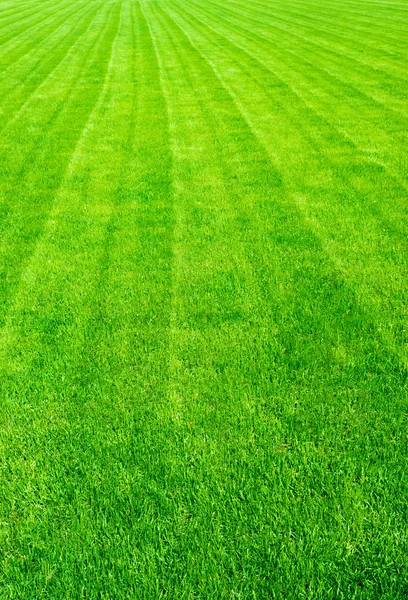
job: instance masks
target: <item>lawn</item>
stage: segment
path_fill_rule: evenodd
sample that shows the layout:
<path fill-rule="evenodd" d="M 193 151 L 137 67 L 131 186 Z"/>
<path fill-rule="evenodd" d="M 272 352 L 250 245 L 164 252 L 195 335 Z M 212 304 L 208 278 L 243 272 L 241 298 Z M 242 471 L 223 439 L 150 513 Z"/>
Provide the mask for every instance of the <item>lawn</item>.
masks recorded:
<path fill-rule="evenodd" d="M 406 600 L 408 592 L 408 3 L 399 0 L 0 0 L 0 600 L 223 600 Z"/>

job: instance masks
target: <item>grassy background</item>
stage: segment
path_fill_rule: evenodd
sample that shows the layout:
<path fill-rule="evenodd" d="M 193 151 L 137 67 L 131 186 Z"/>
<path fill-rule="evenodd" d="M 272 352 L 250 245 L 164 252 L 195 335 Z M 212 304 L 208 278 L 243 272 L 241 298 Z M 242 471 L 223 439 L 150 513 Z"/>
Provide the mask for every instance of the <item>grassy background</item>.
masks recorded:
<path fill-rule="evenodd" d="M 0 598 L 6 600 L 236 599 L 406 599 L 408 595 L 407 371 L 408 367 L 407 301 L 408 77 L 408 7 L 404 1 L 356 0 L 52 0 L 0 0 Z"/>

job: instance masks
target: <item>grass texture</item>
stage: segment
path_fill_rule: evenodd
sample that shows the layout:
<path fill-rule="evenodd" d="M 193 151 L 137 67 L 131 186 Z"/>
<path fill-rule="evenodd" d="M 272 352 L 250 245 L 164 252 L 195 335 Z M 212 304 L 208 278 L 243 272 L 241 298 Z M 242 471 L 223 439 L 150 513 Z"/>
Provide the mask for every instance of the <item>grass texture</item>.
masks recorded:
<path fill-rule="evenodd" d="M 352 0 L 0 0 L 0 600 L 226 599 L 393 600 L 408 598 L 408 484 L 407 480 L 408 258 L 408 4 L 404 1 Z"/>

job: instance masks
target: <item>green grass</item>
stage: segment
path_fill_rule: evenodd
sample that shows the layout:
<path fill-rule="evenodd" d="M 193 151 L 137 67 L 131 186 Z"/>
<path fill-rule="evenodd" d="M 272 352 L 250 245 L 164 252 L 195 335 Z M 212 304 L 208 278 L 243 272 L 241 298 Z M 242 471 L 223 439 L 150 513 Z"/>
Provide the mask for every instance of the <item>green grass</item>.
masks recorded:
<path fill-rule="evenodd" d="M 408 368 L 408 4 L 402 0 L 53 0 L 0 0 L 0 600 L 234 599 L 393 600 L 408 598 L 407 372 Z"/>

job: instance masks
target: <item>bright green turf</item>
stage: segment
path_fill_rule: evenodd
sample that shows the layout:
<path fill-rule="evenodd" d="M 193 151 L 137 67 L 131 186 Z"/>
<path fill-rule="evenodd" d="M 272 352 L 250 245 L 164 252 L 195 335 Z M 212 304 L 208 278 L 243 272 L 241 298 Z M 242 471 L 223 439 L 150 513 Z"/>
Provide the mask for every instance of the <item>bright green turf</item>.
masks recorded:
<path fill-rule="evenodd" d="M 0 600 L 245 599 L 392 600 L 408 598 L 407 372 L 408 368 L 408 3 L 397 0 L 0 0 Z"/>

